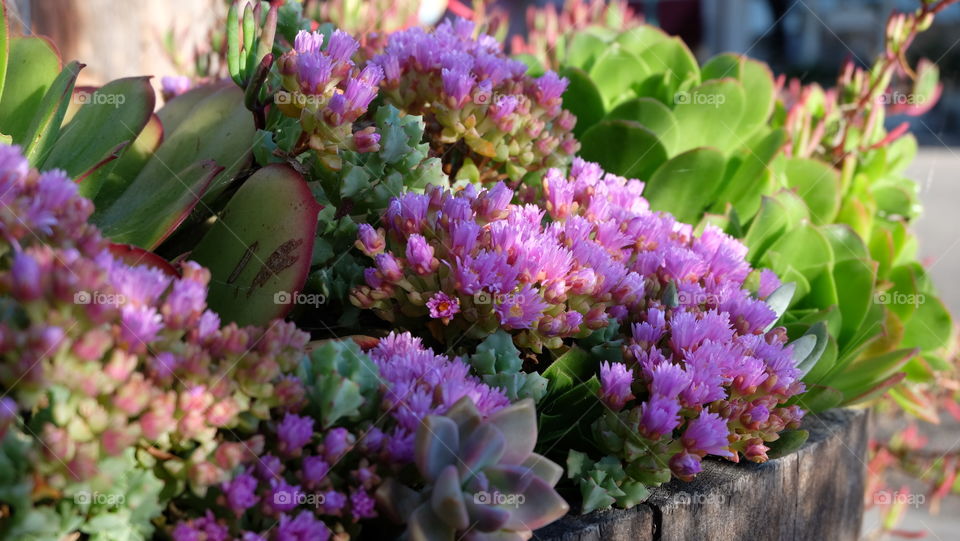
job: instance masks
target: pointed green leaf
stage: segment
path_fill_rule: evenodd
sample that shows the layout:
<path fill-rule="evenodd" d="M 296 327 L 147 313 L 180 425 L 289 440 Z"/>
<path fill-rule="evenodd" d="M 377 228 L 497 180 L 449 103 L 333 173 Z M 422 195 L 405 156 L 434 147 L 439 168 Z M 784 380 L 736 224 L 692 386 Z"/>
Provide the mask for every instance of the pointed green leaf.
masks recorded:
<path fill-rule="evenodd" d="M 73 88 L 80 71 L 85 66 L 75 61 L 67 65 L 50 86 L 42 99 L 24 136 L 24 156 L 35 166 L 42 164 L 48 155 L 52 146 L 59 134 L 63 119 L 73 93 Z"/>
<path fill-rule="evenodd" d="M 47 169 L 56 168 L 64 169 L 71 178 L 82 176 L 119 145 L 134 141 L 152 116 L 155 102 L 155 93 L 147 77 L 136 77 L 116 80 L 95 91 L 79 109 L 73 119 L 62 128 L 60 135 L 42 166 Z M 90 197 L 98 192 L 99 186 L 84 186 L 82 190 L 83 195 Z"/>
<path fill-rule="evenodd" d="M 773 310 L 777 317 L 764 331 L 768 331 L 773 328 L 790 304 L 797 287 L 796 283 L 791 282 L 783 284 L 770 294 L 765 300 L 766 304 Z"/>
<path fill-rule="evenodd" d="M 14 144 L 25 145 L 27 132 L 45 94 L 61 70 L 61 61 L 55 47 L 47 38 L 32 37 L 14 37 L 10 39 L 6 74 L 2 97 L 0 97 L 0 133 L 11 136 Z"/>

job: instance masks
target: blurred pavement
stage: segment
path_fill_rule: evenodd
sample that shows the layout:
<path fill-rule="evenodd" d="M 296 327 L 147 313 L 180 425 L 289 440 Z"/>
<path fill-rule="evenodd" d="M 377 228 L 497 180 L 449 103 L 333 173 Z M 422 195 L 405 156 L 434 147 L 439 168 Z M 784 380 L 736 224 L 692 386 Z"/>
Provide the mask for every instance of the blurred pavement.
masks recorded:
<path fill-rule="evenodd" d="M 960 314 L 960 147 L 921 147 L 915 162 L 908 168 L 907 175 L 920 183 L 920 195 L 924 208 L 924 213 L 914 227 L 919 240 L 919 256 L 929 271 L 943 299 L 953 314 Z"/>

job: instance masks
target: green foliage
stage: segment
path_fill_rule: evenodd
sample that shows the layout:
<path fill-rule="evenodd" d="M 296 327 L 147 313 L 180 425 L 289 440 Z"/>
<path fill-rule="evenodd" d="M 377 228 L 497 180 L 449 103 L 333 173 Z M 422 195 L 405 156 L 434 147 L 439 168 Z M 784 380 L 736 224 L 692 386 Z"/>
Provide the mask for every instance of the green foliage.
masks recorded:
<path fill-rule="evenodd" d="M 565 107 L 582 112 L 577 125 L 584 159 L 598 162 L 608 171 L 646 181 L 644 194 L 653 209 L 673 213 L 680 221 L 717 224 L 746 244 L 751 265 L 774 270 L 784 282 L 793 282 L 796 289 L 780 312 L 791 338 L 815 332 L 818 340 L 800 342 L 824 349 L 816 364 L 807 359 L 803 367 L 812 394 L 800 404 L 812 410 L 871 397 L 870 390 L 890 385 L 891 376 L 906 371 L 908 381 L 920 381 L 931 374 L 930 366 L 945 366 L 942 356 L 951 342 L 951 320 L 920 265 L 915 262 L 915 242 L 907 226 L 919 213 L 916 183 L 902 175 L 917 149 L 912 135 L 890 140 L 882 127 L 883 109 L 869 133 L 851 130 L 843 161 L 808 150 L 815 147 L 814 122 L 833 119 L 827 95 L 818 87 L 806 87 L 802 112 L 814 118 L 797 135 L 796 114 L 788 125 L 784 102 L 777 93 L 771 70 L 761 62 L 731 54 L 720 54 L 699 67 L 681 42 L 645 25 L 617 34 L 587 30 L 577 34 L 557 58 L 572 83 L 564 96 Z M 939 91 L 935 69 L 923 63 L 914 84 L 920 95 L 934 99 Z M 866 369 L 896 358 L 896 371 Z M 916 349 L 916 356 L 901 353 Z M 831 339 L 819 338 L 825 330 Z"/>
<path fill-rule="evenodd" d="M 329 340 L 314 348 L 298 367 L 297 376 L 304 384 L 309 402 L 308 411 L 312 417 L 319 420 L 323 428 L 330 428 L 342 418 L 352 419 L 362 417 L 380 404 L 375 400 L 380 384 L 377 367 L 360 349 L 352 340 Z"/>
<path fill-rule="evenodd" d="M 617 457 L 606 456 L 597 461 L 593 461 L 586 454 L 570 449 L 567 461 L 567 477 L 576 481 L 582 498 L 582 513 L 611 508 L 614 504 L 622 508 L 630 508 L 646 500 L 650 495 L 645 483 L 634 479 L 625 471 L 621 462 Z"/>
<path fill-rule="evenodd" d="M 333 171 L 323 167 L 313 167 L 311 171 L 314 179 L 310 184 L 317 201 L 323 206 L 314 249 L 313 270 L 307 284 L 309 290 L 323 295 L 332 302 L 342 305 L 339 323 L 344 324 L 355 320 L 358 312 L 347 300 L 349 292 L 361 279 L 367 258 L 353 248 L 357 238 L 357 226 L 361 223 L 376 224 L 391 199 L 409 191 L 423 192 L 430 185 L 449 187 L 449 179 L 441 168 L 440 159 L 429 157 L 429 145 L 424 142 L 424 123 L 421 117 L 401 114 L 392 104 L 378 107 L 374 115 L 377 131 L 381 135 L 379 151 L 364 153 L 341 150 L 342 166 L 341 171 Z"/>
<path fill-rule="evenodd" d="M 512 402 L 525 398 L 530 398 L 537 402 L 547 393 L 548 380 L 536 372 L 522 372 L 522 361 L 519 350 L 515 346 L 511 335 L 500 328 L 481 342 L 469 359 L 469 363 L 486 384 L 502 389 Z"/>

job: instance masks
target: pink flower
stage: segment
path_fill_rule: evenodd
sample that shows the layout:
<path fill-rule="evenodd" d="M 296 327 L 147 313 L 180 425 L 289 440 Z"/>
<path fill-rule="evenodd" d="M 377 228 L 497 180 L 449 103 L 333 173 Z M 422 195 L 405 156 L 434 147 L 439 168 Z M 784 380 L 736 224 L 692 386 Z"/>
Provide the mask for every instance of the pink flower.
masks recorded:
<path fill-rule="evenodd" d="M 442 319 L 445 323 L 450 321 L 460 310 L 460 303 L 458 298 L 450 296 L 443 292 L 438 292 L 429 299 L 426 306 L 429 308 L 431 318 Z"/>

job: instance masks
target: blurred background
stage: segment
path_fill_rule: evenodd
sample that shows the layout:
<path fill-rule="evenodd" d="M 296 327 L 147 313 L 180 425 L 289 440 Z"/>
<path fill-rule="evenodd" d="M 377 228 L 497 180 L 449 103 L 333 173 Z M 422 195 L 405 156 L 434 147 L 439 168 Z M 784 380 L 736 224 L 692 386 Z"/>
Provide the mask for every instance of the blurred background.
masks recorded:
<path fill-rule="evenodd" d="M 702 61 L 719 52 L 736 51 L 769 62 L 775 73 L 831 86 L 843 61 L 850 59 L 862 66 L 869 66 L 882 47 L 885 22 L 892 10 L 913 10 L 920 0 L 632 0 L 627 3 L 637 16 L 683 38 Z M 96 85 L 120 77 L 151 74 L 158 89 L 161 76 L 183 75 L 193 77 L 217 74 L 215 47 L 228 8 L 226 0 L 10 0 L 15 32 L 50 36 L 66 60 L 77 59 L 87 64 L 79 84 Z M 922 148 L 908 174 L 918 182 L 926 212 L 916 225 L 922 257 L 951 312 L 960 314 L 960 150 L 960 5 L 952 6 L 936 17 L 934 27 L 922 34 L 908 52 L 912 62 L 918 57 L 928 58 L 939 66 L 944 90 L 938 105 L 924 116 L 887 119 L 891 126 L 908 120 Z M 947 540 L 960 539 L 960 497 L 950 495 L 937 501 L 922 496 L 931 490 L 920 471 L 911 476 L 893 474 L 887 482 L 919 497 L 902 508 L 902 520 L 892 528 L 895 535 Z M 339 24 L 337 6 L 364 11 L 365 18 L 342 23 L 355 32 L 390 19 L 406 24 L 433 23 L 444 15 L 463 13 L 464 5 L 478 5 L 453 0 L 393 1 L 342 0 L 327 2 L 305 0 L 305 9 L 312 9 Z M 913 437 L 933 459 L 956 455 L 960 445 L 960 425 L 947 414 L 939 427 L 923 423 Z M 529 21 L 527 13 L 529 6 L 563 5 L 563 0 L 502 0 L 485 6 L 505 13 L 503 33 L 523 38 Z M 901 430 L 908 425 L 904 419 L 887 419 L 877 424 L 875 438 L 902 437 Z M 871 537 L 890 516 L 875 510 L 867 514 L 864 533 Z"/>

